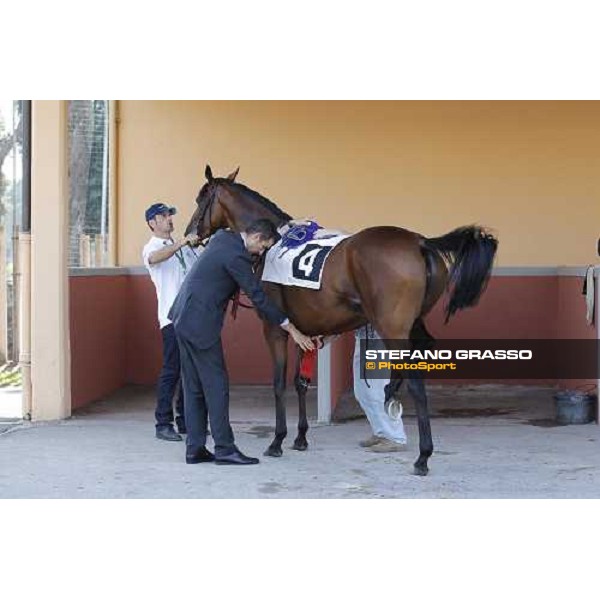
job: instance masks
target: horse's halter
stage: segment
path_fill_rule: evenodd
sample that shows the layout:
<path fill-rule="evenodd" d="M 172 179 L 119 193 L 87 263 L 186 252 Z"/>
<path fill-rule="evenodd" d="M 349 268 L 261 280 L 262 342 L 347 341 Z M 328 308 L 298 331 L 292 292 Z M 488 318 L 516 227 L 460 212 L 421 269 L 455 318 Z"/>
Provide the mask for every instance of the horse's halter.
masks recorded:
<path fill-rule="evenodd" d="M 211 226 L 213 210 L 217 192 L 218 183 L 213 182 L 210 189 L 208 191 L 208 196 L 198 221 L 199 225 L 204 229 L 204 223 L 207 213 L 208 215 L 208 221 L 207 234 L 200 243 L 204 248 L 206 245 L 206 240 L 211 236 Z"/>

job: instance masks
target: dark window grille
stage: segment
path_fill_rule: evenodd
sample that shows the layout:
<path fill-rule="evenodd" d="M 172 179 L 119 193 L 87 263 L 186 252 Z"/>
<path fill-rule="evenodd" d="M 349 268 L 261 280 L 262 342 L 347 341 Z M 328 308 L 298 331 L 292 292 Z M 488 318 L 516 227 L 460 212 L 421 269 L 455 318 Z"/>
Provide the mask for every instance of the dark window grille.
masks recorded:
<path fill-rule="evenodd" d="M 108 265 L 108 208 L 109 196 L 108 192 L 109 102 L 105 100 L 78 100 L 68 102 L 69 179 L 70 200 L 69 205 L 69 267 L 99 267 Z"/>

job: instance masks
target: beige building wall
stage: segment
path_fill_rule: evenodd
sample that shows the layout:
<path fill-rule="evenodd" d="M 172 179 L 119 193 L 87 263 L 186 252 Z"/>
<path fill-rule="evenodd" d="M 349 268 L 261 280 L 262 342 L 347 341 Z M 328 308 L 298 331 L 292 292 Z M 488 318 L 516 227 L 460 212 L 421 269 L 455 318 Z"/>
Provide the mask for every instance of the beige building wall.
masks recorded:
<path fill-rule="evenodd" d="M 215 174 L 224 176 L 240 164 L 239 180 L 268 197 L 294 216 L 314 215 L 323 225 L 356 230 L 374 224 L 396 224 L 435 237 L 463 224 L 479 223 L 494 228 L 501 240 L 498 265 L 577 265 L 596 262 L 595 248 L 600 226 L 600 102 L 413 101 L 379 102 L 339 101 L 290 102 L 268 101 L 124 101 L 119 103 L 118 196 L 118 264 L 141 264 L 140 251 L 149 233 L 143 219 L 144 208 L 156 199 L 173 203 L 180 209 L 176 232 L 181 234 L 194 208 L 195 197 L 204 180 L 204 164 L 210 163 Z"/>

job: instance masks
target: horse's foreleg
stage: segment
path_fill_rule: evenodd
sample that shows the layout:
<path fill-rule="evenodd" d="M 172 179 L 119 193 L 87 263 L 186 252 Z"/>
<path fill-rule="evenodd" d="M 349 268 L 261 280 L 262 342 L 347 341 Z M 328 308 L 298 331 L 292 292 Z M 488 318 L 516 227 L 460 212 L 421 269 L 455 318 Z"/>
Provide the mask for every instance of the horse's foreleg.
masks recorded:
<path fill-rule="evenodd" d="M 298 395 L 299 410 L 298 433 L 293 445 L 293 449 L 303 451 L 307 449 L 308 445 L 306 434 L 308 430 L 308 424 L 306 410 L 306 396 L 310 379 L 304 374 L 302 374 L 300 369 L 303 352 L 299 349 L 297 360 L 296 370 L 294 380 L 295 388 Z"/>
<path fill-rule="evenodd" d="M 276 416 L 275 437 L 264 453 L 265 456 L 279 457 L 282 456 L 282 444 L 287 434 L 285 395 L 287 367 L 287 344 L 288 334 L 278 326 L 273 327 L 265 324 L 264 330 L 272 357 L 274 366 L 274 389 Z"/>

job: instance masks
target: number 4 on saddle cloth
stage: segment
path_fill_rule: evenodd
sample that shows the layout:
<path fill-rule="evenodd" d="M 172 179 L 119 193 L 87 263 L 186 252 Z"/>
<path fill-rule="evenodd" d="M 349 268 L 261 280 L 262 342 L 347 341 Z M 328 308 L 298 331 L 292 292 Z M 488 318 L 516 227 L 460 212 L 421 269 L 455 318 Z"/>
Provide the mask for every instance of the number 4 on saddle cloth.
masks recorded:
<path fill-rule="evenodd" d="M 316 290 L 320 289 L 323 269 L 326 260 L 333 248 L 351 234 L 323 229 L 315 222 L 310 221 L 305 224 L 292 226 L 266 254 L 262 280 L 289 286 L 303 287 Z"/>
<path fill-rule="evenodd" d="M 305 224 L 293 225 L 282 237 L 266 254 L 262 280 L 289 286 L 303 287 L 316 290 L 320 289 L 323 270 L 326 260 L 335 246 L 350 235 L 342 232 L 322 229 L 316 222 L 309 221 Z M 300 385 L 307 387 L 313 375 L 316 362 L 317 351 L 304 352 L 300 366 Z"/>

